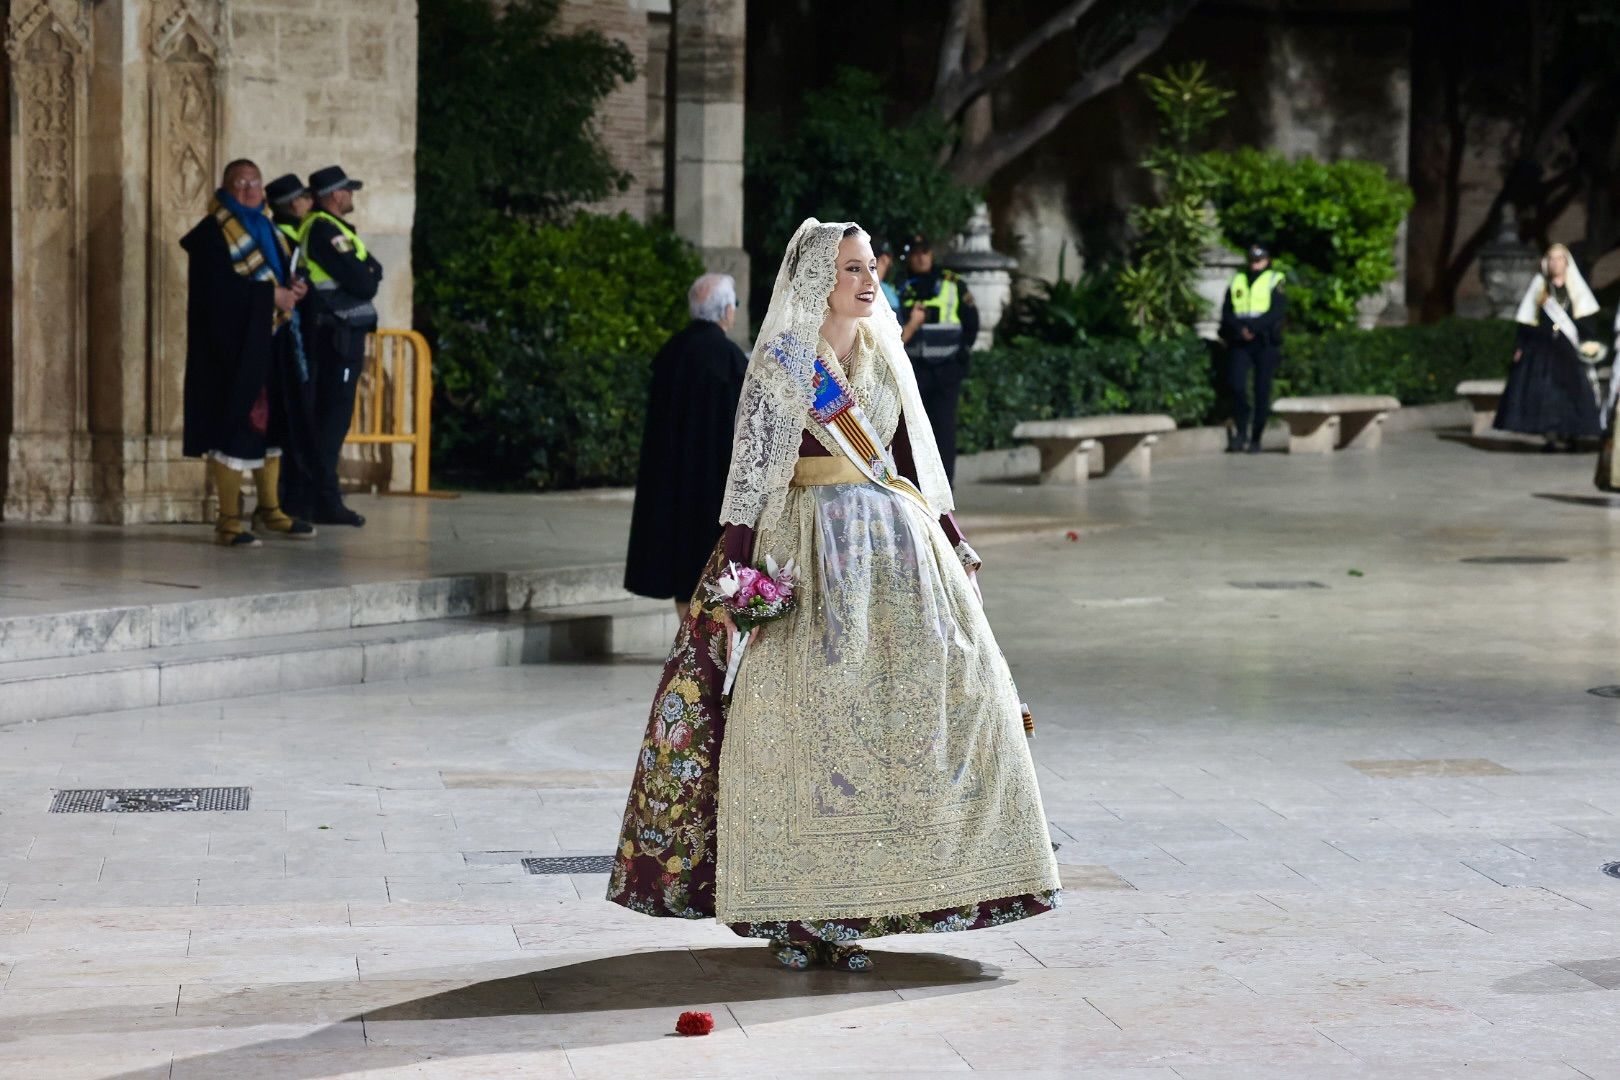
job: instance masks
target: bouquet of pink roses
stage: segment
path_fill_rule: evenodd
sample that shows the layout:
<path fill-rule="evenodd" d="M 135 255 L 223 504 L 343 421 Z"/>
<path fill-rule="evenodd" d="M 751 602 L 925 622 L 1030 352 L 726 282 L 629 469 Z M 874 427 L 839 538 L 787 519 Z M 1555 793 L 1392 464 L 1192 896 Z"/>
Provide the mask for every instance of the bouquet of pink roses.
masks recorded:
<path fill-rule="evenodd" d="M 721 694 L 730 694 L 751 632 L 756 628 L 790 613 L 795 604 L 796 568 L 791 558 L 784 567 L 768 555 L 763 565 L 756 567 L 739 567 L 732 562 L 710 587 L 711 595 L 731 618 L 739 633 L 729 659 Z"/>

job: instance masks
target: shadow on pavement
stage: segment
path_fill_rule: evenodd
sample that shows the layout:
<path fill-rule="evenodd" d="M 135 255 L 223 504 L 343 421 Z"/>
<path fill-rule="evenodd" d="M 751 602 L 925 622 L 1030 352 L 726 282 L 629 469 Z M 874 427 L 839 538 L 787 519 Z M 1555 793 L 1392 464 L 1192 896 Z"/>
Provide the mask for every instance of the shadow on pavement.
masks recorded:
<path fill-rule="evenodd" d="M 1620 495 L 1577 495 L 1557 493 L 1533 493 L 1535 498 L 1572 505 L 1589 506 L 1607 509 L 1620 509 Z"/>
<path fill-rule="evenodd" d="M 774 1016 L 814 1017 L 894 1002 L 899 991 L 963 993 L 993 988 L 1003 973 L 992 965 L 939 954 L 872 951 L 877 970 L 865 975 L 823 970 L 796 973 L 778 966 L 763 946 L 633 953 L 490 978 L 416 997 L 398 998 L 403 989 L 453 981 L 430 970 L 395 974 L 366 982 L 271 984 L 229 991 L 155 1025 L 143 1018 L 138 1031 L 249 1028 L 270 1024 L 318 1023 L 322 1026 L 296 1038 L 271 1039 L 201 1054 L 174 1053 L 174 1076 L 221 1077 L 262 1074 L 267 1058 L 274 1058 L 277 1080 L 315 1080 L 332 1075 L 332 1053 L 347 1045 L 348 1053 L 379 1052 L 379 1067 L 399 1059 L 421 1060 L 605 1046 L 671 1034 L 679 1012 L 695 1009 L 714 1012 L 717 1031 L 738 1025 L 726 1005 L 747 1003 Z M 103 1034 L 123 1030 L 125 1016 L 108 1016 L 98 1022 L 95 1008 L 35 1018 L 45 1025 L 78 1019 Z M 343 1038 L 339 1025 L 364 1024 L 364 1043 Z M 150 1069 L 118 1073 L 104 1080 L 134 1080 L 152 1075 Z M 517 1017 L 533 1023 L 501 1023 Z"/>
<path fill-rule="evenodd" d="M 1542 439 L 1505 433 L 1490 435 L 1474 435 L 1467 429 L 1438 430 L 1434 435 L 1439 440 L 1457 443 L 1485 451 L 1524 454 L 1535 454 L 1544 453 Z M 1582 451 L 1587 449 L 1583 442 Z"/>

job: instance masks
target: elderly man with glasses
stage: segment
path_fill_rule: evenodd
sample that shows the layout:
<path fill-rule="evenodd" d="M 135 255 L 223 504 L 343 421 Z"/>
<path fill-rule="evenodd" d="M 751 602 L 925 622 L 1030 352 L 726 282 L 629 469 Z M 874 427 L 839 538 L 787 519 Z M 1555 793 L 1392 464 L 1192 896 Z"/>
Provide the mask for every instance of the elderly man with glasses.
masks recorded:
<path fill-rule="evenodd" d="M 674 600 L 678 612 L 684 613 L 720 534 L 719 515 L 732 453 L 733 425 L 748 359 L 728 335 L 738 313 L 735 283 L 730 275 L 711 273 L 699 277 L 689 289 L 690 323 L 665 344 L 653 361 L 626 568 L 625 588 L 648 597 Z"/>
<path fill-rule="evenodd" d="M 220 502 L 214 538 L 228 547 L 259 547 L 257 531 L 299 539 L 314 537 L 315 528 L 284 513 L 278 495 L 282 450 L 289 440 L 289 406 L 298 399 L 300 378 L 292 315 L 307 286 L 293 278 L 290 249 L 266 210 L 263 178 L 256 164 L 245 159 L 230 162 L 205 216 L 180 242 L 189 257 L 187 344 L 184 398 L 184 454 L 205 459 Z M 257 503 L 250 525 L 242 510 L 242 474 L 253 472 Z"/>

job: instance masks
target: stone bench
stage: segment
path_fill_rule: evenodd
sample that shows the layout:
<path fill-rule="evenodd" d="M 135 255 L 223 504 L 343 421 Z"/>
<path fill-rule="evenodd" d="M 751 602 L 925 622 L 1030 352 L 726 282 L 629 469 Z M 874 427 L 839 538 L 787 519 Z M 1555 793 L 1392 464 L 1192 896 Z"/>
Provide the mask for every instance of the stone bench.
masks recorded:
<path fill-rule="evenodd" d="M 1402 408 L 1400 402 L 1390 395 L 1330 395 L 1326 396 L 1282 398 L 1272 405 L 1272 412 L 1288 424 L 1290 431 L 1289 453 L 1330 453 L 1336 449 L 1355 448 L 1375 449 L 1380 445 L 1383 423 L 1388 413 Z"/>
<path fill-rule="evenodd" d="M 1499 400 L 1505 389 L 1505 379 L 1478 379 L 1461 381 L 1456 387 L 1456 395 L 1467 400 L 1472 408 L 1472 434 L 1476 436 L 1485 435 L 1492 431 Z"/>
<path fill-rule="evenodd" d="M 1086 483 L 1091 475 L 1127 475 L 1145 478 L 1150 475 L 1151 449 L 1160 434 L 1175 430 L 1176 424 L 1170 417 L 1161 415 L 1108 415 L 1094 417 L 1020 422 L 1013 431 L 1014 438 L 1035 443 L 1040 453 L 1042 483 L 1077 486 Z"/>

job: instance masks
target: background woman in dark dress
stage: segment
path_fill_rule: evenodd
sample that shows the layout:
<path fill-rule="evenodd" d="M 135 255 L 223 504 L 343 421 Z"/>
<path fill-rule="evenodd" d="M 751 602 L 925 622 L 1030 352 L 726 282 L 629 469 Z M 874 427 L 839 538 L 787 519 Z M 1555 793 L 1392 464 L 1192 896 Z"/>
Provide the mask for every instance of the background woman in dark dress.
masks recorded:
<path fill-rule="evenodd" d="M 1593 357 L 1600 351 L 1594 342 L 1580 343 L 1593 335 L 1592 318 L 1599 306 L 1566 247 L 1555 243 L 1542 259 L 1542 270 L 1529 285 L 1517 313 L 1518 333 L 1514 358 L 1493 426 L 1500 430 L 1545 436 L 1549 452 L 1559 447 L 1574 452 L 1579 438 L 1597 438 L 1601 433 L 1597 390 L 1585 357 Z M 1549 300 L 1557 308 L 1556 316 L 1547 310 Z"/>

